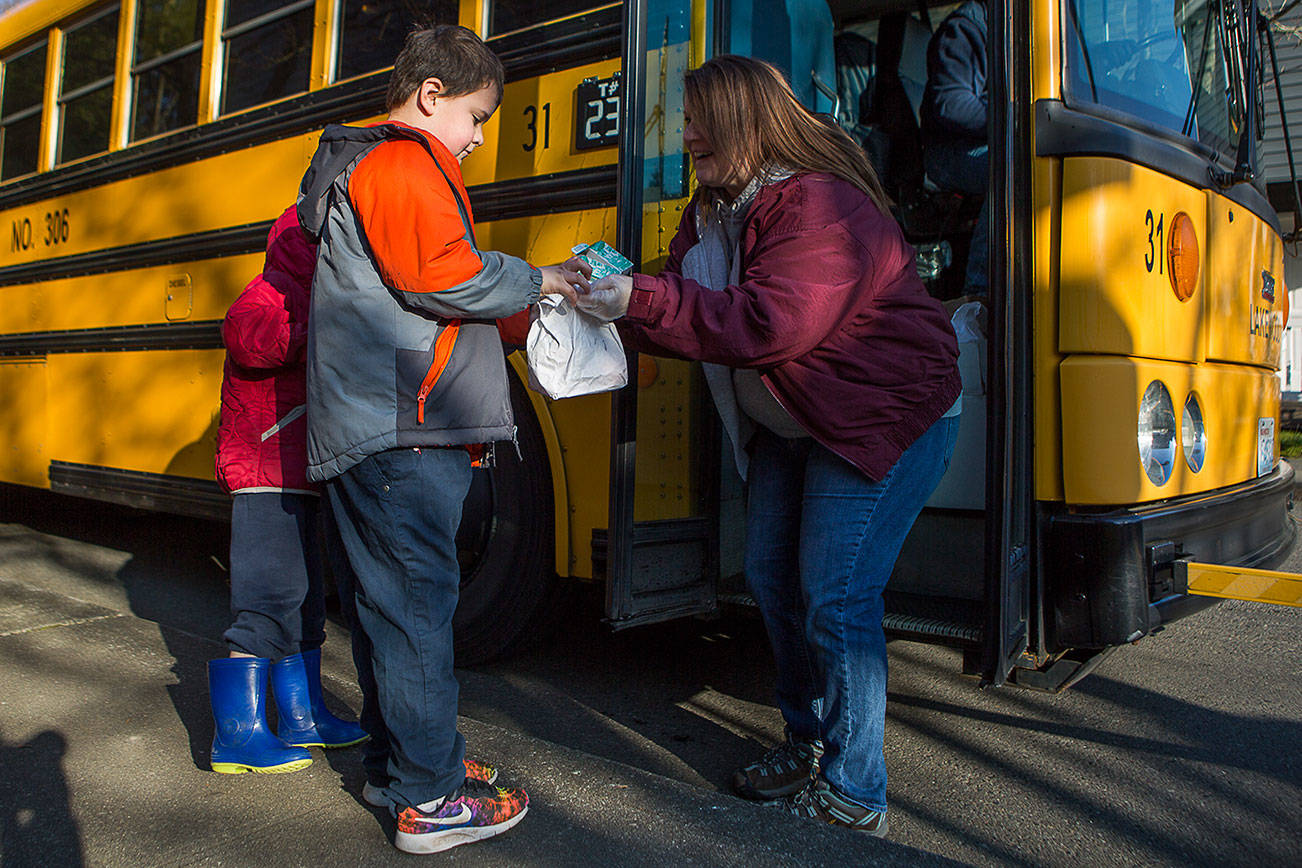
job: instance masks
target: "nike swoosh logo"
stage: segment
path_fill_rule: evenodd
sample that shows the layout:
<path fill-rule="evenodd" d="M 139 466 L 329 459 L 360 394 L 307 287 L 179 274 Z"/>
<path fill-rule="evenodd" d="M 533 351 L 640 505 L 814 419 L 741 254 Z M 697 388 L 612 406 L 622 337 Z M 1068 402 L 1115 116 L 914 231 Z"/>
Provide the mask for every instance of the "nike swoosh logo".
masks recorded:
<path fill-rule="evenodd" d="M 422 818 L 422 821 L 436 824 L 449 826 L 465 824 L 472 818 L 472 812 L 470 808 L 463 803 L 459 814 L 451 817 L 436 817 L 428 816 Z"/>

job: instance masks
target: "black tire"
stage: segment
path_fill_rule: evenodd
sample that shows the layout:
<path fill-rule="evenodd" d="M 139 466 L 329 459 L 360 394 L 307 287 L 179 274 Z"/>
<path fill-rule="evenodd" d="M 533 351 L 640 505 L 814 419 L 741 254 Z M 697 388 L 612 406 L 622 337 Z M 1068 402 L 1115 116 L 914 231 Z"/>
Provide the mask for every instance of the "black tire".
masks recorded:
<path fill-rule="evenodd" d="M 457 542 L 462 574 L 459 603 L 454 618 L 455 666 L 473 666 L 505 656 L 526 642 L 552 605 L 558 582 L 554 569 L 553 494 L 545 441 L 523 385 L 512 372 L 509 377 L 521 456 L 509 441 L 496 444 L 495 466 L 490 471 L 476 471 L 464 508 Z"/>

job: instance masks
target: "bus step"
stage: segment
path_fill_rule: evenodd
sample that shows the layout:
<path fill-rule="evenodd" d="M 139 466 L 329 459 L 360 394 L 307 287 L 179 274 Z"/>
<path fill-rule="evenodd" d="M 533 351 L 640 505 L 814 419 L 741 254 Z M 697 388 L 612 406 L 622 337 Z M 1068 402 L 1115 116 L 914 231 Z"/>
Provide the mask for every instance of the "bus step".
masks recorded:
<path fill-rule="evenodd" d="M 896 638 L 913 639 L 933 642 L 938 641 L 961 645 L 980 645 L 983 635 L 982 628 L 969 623 L 934 617 L 888 612 L 883 618 L 883 630 Z M 756 604 L 750 594 L 738 593 L 734 594 L 720 594 L 717 599 L 722 604 L 754 608 Z"/>
<path fill-rule="evenodd" d="M 1175 564 L 1177 588 L 1190 594 L 1298 607 L 1302 607 L 1302 575 L 1282 572 L 1177 560 Z"/>
<path fill-rule="evenodd" d="M 894 613 L 887 613 L 883 619 L 883 627 L 886 632 L 900 637 L 934 641 L 938 640 L 966 645 L 977 645 L 982 641 L 982 631 L 979 627 L 965 623 L 936 618 Z"/>

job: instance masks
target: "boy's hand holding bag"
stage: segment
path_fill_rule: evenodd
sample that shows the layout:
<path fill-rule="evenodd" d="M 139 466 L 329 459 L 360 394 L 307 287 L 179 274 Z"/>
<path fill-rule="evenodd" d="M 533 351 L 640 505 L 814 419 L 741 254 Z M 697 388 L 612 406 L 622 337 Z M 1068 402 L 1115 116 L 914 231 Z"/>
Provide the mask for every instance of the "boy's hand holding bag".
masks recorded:
<path fill-rule="evenodd" d="M 553 399 L 579 396 L 622 388 L 628 381 L 627 362 L 621 341 L 614 325 L 602 322 L 574 308 L 568 300 L 556 295 L 542 297 L 532 319 L 526 342 L 530 387 Z M 592 279 L 631 270 L 633 264 L 603 242 L 593 245 L 576 247 L 575 252 L 593 267 Z"/>

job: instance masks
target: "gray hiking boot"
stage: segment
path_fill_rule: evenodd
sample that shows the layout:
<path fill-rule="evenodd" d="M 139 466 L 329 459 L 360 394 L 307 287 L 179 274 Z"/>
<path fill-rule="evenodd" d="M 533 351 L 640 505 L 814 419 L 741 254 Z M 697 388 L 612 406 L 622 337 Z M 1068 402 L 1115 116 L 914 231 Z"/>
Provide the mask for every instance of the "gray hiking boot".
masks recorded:
<path fill-rule="evenodd" d="M 735 792 L 744 798 L 760 801 L 771 801 L 795 795 L 803 789 L 817 772 L 819 759 L 823 752 L 822 742 L 818 739 L 808 740 L 793 736 L 788 729 L 785 741 L 769 751 L 758 761 L 734 772 L 732 783 Z"/>
<path fill-rule="evenodd" d="M 785 804 L 790 813 L 882 838 L 888 833 L 887 813 L 875 811 L 849 799 L 841 794 L 824 780 L 816 778 Z"/>

